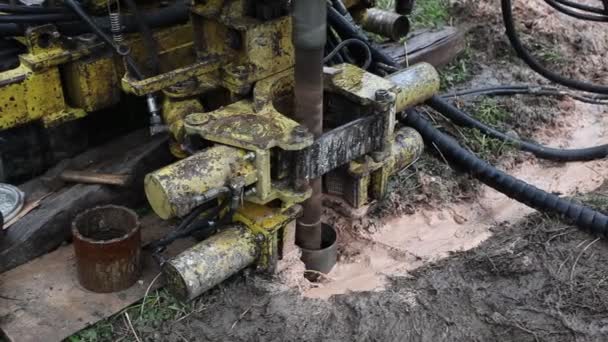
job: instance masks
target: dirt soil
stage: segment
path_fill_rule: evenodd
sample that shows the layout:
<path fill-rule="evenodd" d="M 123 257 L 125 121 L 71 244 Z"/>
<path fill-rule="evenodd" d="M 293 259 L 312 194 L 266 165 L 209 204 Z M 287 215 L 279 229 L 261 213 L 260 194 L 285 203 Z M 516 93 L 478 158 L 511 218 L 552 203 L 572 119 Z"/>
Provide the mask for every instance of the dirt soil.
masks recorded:
<path fill-rule="evenodd" d="M 236 277 L 205 295 L 197 304 L 200 311 L 176 323 L 163 326 L 149 337 L 156 340 L 255 341 L 538 341 L 605 341 L 608 335 L 608 246 L 605 242 L 551 218 L 536 214 L 516 224 L 492 227 L 493 237 L 470 251 L 456 253 L 438 262 L 418 269 L 404 277 L 392 277 L 385 290 L 377 292 L 357 292 L 333 296 L 328 300 L 303 297 L 298 291 L 257 276 Z M 594 204 L 604 210 L 608 209 L 608 186 L 604 186 L 594 194 L 586 197 L 585 202 Z"/>
<path fill-rule="evenodd" d="M 317 285 L 303 280 L 301 266 L 272 279 L 251 273 L 237 276 L 205 294 L 192 305 L 192 309 L 177 319 L 149 326 L 135 322 L 135 328 L 142 341 L 481 341 L 608 341 L 608 245 L 605 241 L 525 207 L 453 170 L 430 150 L 416 165 L 395 177 L 389 199 L 375 208 L 370 218 L 337 222 L 341 232 L 339 264 Z M 469 47 L 465 56 L 443 70 L 446 75 L 445 90 L 505 84 L 549 84 L 516 58 L 503 32 L 499 0 L 450 0 L 455 23 L 469 30 Z M 608 84 L 608 71 L 604 57 L 608 48 L 608 31 L 600 24 L 583 23 L 556 14 L 541 0 L 515 1 L 515 12 L 522 38 L 550 68 L 572 77 Z M 608 108 L 584 104 L 565 98 L 516 97 L 496 99 L 495 105 L 509 113 L 499 124 L 500 129 L 556 147 L 584 147 L 608 142 Z M 551 192 L 575 197 L 602 210 L 608 210 L 608 164 L 605 160 L 586 163 L 559 164 L 536 160 L 528 155 L 506 149 L 490 160 L 502 169 Z M 444 129 L 462 140 L 468 133 L 457 130 L 435 114 L 429 112 Z M 455 102 L 470 112 L 479 107 L 482 100 L 463 98 Z M 474 144 L 468 147 L 480 155 L 484 153 Z M 118 320 L 119 330 L 127 331 Z"/>

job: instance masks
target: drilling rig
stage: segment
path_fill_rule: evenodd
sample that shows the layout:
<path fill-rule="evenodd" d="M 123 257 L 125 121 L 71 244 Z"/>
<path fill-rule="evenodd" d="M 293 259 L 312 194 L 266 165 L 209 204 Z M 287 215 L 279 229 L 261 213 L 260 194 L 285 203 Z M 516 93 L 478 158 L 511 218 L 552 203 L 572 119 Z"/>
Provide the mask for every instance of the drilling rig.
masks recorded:
<path fill-rule="evenodd" d="M 149 246 L 157 256 L 174 240 L 203 231 L 212 232 L 197 245 L 168 261 L 159 256 L 169 288 L 180 298 L 191 299 L 247 266 L 272 272 L 278 261 L 298 245 L 307 268 L 327 273 L 335 263 L 336 233 L 329 222 L 323 222 L 323 196 L 332 196 L 332 203 L 347 212 L 358 210 L 386 196 L 389 177 L 417 160 L 423 149 L 423 138 L 412 128 L 399 126 L 395 115 L 430 98 L 439 88 L 439 76 L 431 64 L 421 63 L 402 69 L 390 63 L 362 27 L 395 40 L 404 36 L 410 27 L 406 16 L 374 9 L 374 1 L 276 0 L 183 0 L 137 3 L 133 0 L 69 0 L 39 4 L 1 4 L 0 31 L 4 48 L 0 77 L 0 128 L 6 132 L 34 125 L 49 132 L 110 108 L 128 108 L 120 105 L 134 98 L 145 104 L 150 135 L 167 135 L 174 162 L 147 175 L 142 188 L 154 213 L 164 220 L 175 219 L 183 222 L 165 237 Z"/>

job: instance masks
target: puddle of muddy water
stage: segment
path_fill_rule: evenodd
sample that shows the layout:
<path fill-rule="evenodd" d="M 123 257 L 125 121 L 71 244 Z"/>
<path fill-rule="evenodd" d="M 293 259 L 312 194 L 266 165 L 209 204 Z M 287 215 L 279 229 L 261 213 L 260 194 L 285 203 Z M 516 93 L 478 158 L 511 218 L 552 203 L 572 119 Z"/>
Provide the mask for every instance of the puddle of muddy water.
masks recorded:
<path fill-rule="evenodd" d="M 327 298 L 333 295 L 354 291 L 383 290 L 387 276 L 402 275 L 425 264 L 448 256 L 450 252 L 471 249 L 490 237 L 490 227 L 498 223 L 517 221 L 534 210 L 486 187 L 481 195 L 471 203 L 449 204 L 442 209 L 430 210 L 419 210 L 415 214 L 391 219 L 373 233 L 356 232 L 353 241 L 342 241 L 342 248 L 350 256 L 340 260 L 325 282 L 316 287 L 302 291 L 306 297 Z M 558 164 L 531 158 L 511 169 L 509 173 L 548 191 L 567 196 L 580 192 L 589 192 L 599 187 L 608 173 L 608 163 L 604 160 L 580 163 Z M 593 146 L 608 142 L 607 121 L 608 110 L 604 107 L 585 104 L 576 102 L 568 115 L 563 115 L 555 128 L 539 131 L 535 137 L 543 144 L 565 148 L 576 148 Z"/>

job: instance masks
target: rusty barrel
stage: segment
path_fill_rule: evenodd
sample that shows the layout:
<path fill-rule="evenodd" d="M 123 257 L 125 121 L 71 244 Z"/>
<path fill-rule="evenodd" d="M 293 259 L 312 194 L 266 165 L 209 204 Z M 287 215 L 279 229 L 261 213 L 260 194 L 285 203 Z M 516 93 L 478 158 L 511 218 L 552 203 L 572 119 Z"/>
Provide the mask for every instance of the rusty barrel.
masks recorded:
<path fill-rule="evenodd" d="M 83 287 L 94 292 L 105 293 L 123 290 L 130 287 L 139 279 L 141 270 L 141 258 L 140 254 L 141 240 L 139 220 L 136 213 L 129 209 L 121 206 L 108 205 L 90 209 L 79 214 L 72 223 L 73 243 L 75 250 L 78 280 Z"/>

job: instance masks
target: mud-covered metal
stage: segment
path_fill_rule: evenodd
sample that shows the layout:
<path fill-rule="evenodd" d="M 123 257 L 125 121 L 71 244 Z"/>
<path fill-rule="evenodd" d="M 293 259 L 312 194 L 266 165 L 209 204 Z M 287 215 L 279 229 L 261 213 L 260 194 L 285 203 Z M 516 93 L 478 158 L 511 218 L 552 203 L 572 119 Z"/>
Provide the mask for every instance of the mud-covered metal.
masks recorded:
<path fill-rule="evenodd" d="M 440 82 L 439 75 L 433 66 L 427 63 L 419 63 L 410 67 L 384 78 L 370 73 L 351 64 L 344 64 L 333 66 L 334 71 L 330 74 L 326 74 L 326 81 L 325 88 L 342 95 L 348 98 L 354 102 L 364 106 L 371 105 L 376 102 L 376 92 L 381 89 L 396 93 L 396 106 L 395 110 L 398 112 L 402 111 L 409 107 L 422 103 L 429 98 L 439 90 Z"/>
<path fill-rule="evenodd" d="M 396 111 L 400 112 L 412 106 L 420 104 L 427 100 L 439 91 L 440 85 L 440 79 L 439 74 L 435 68 L 429 63 L 419 63 L 390 75 L 387 78 L 398 87 L 395 89 L 396 95 Z"/>
<path fill-rule="evenodd" d="M 118 206 L 109 205 L 90 209 L 80 214 L 73 220 L 72 227 L 73 243 L 75 252 L 78 282 L 85 288 L 94 292 L 105 293 L 123 290 L 131 286 L 139 279 L 141 271 L 141 246 L 140 225 L 137 215 L 130 209 Z"/>
<path fill-rule="evenodd" d="M 241 149 L 222 145 L 217 145 L 147 175 L 144 181 L 144 187 L 148 201 L 155 213 L 163 219 L 167 219 L 175 217 L 183 217 L 196 207 L 208 200 L 205 194 L 209 191 L 227 186 L 237 179 L 241 180 L 245 186 L 255 183 L 257 179 L 255 166 L 246 156 L 246 151 Z"/>
<path fill-rule="evenodd" d="M 327 274 L 332 270 L 337 261 L 338 252 L 337 233 L 335 229 L 329 225 L 323 224 L 322 227 L 322 237 L 321 248 L 312 250 L 311 249 L 301 248 L 302 254 L 302 260 L 308 268 L 306 269 Z M 317 274 L 312 274 L 313 278 L 317 276 Z"/>
<path fill-rule="evenodd" d="M 276 264 L 281 241 L 282 232 L 286 226 L 302 215 L 302 206 L 297 204 L 284 209 L 261 205 L 249 202 L 245 202 L 242 207 L 238 209 L 234 216 L 234 221 L 242 223 L 249 229 L 259 237 L 257 241 L 260 249 L 260 255 L 256 264 L 259 269 L 269 271 L 274 270 Z"/>
<path fill-rule="evenodd" d="M 385 134 L 385 122 L 386 118 L 381 115 L 374 115 L 356 120 L 326 133 L 319 137 L 311 147 L 301 151 L 297 154 L 295 166 L 295 177 L 304 178 L 316 178 L 325 174 L 357 158 L 382 148 Z"/>
<path fill-rule="evenodd" d="M 232 275 L 253 264 L 259 256 L 259 249 L 256 235 L 244 226 L 239 224 L 235 224 L 225 228 L 213 236 L 183 252 L 163 265 L 162 271 L 164 276 L 166 288 L 177 298 L 183 301 L 188 301 L 193 299 L 220 283 Z"/>
<path fill-rule="evenodd" d="M 194 113 L 185 118 L 185 129 L 187 133 L 200 135 L 204 139 L 245 149 L 254 150 L 267 150 L 274 147 L 278 147 L 284 150 L 298 150 L 312 144 L 313 136 L 307 131 L 302 134 L 293 130 L 300 126 L 297 122 L 280 113 L 271 106 L 267 106 L 258 111 L 254 110 L 254 103 L 249 100 L 243 100 L 231 104 L 214 111 L 205 113 Z"/>
<path fill-rule="evenodd" d="M 424 142 L 418 132 L 413 129 L 408 127 L 404 127 L 395 132 L 390 155 L 385 159 L 379 162 L 370 156 L 363 159 L 350 162 L 348 166 L 348 174 L 355 179 L 361 182 L 351 182 L 355 187 L 358 183 L 362 185 L 366 188 L 351 188 L 351 193 L 367 199 L 381 199 L 386 195 L 389 177 L 416 161 L 422 153 L 424 146 Z M 353 206 L 365 204 L 365 201 L 355 197 L 348 200 Z M 371 192 L 366 191 L 371 188 Z"/>

